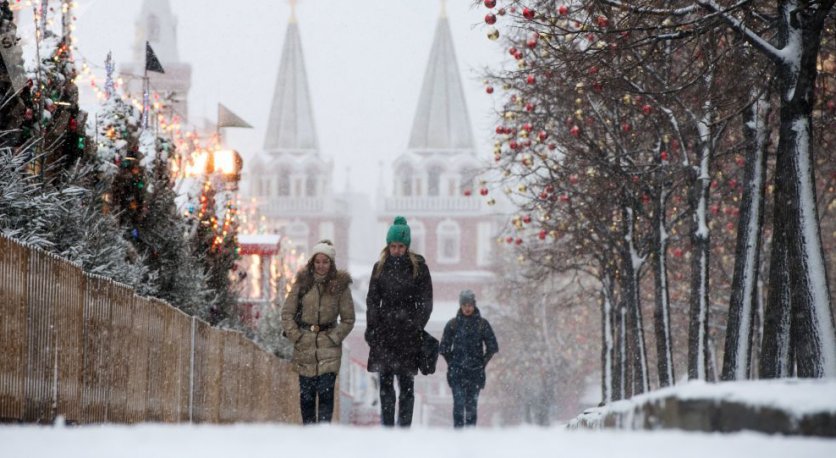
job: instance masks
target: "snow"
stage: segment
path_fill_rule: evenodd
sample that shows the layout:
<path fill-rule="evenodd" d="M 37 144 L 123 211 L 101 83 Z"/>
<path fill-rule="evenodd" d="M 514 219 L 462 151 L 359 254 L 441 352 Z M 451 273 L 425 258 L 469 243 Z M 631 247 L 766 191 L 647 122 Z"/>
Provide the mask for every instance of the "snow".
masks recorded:
<path fill-rule="evenodd" d="M 818 343 L 822 352 L 822 376 L 836 379 L 836 334 L 831 316 L 826 271 L 821 249 L 821 240 L 815 202 L 815 191 L 813 185 L 813 167 L 811 163 L 809 137 L 811 129 L 805 118 L 799 118 L 792 124 L 796 135 L 796 146 L 798 166 L 798 182 L 801 217 L 801 235 L 805 259 L 809 264 L 809 292 L 812 296 L 813 326 L 818 335 Z"/>
<path fill-rule="evenodd" d="M 719 434 L 688 433 L 668 431 L 646 432 L 604 431 L 568 431 L 557 427 L 547 428 L 525 427 L 505 429 L 477 429 L 461 431 L 441 429 L 415 428 L 408 430 L 388 430 L 377 427 L 363 428 L 333 425 L 310 427 L 259 424 L 226 426 L 145 424 L 134 426 L 117 426 L 113 425 L 77 427 L 49 426 L 7 426 L 0 428 L 0 441 L 3 445 L 3 455 L 11 457 L 112 458 L 182 457 L 223 458 L 242 456 L 310 456 L 428 458 L 460 457 L 469 456 L 482 458 L 546 456 L 616 456 L 620 458 L 689 457 L 734 458 L 756 454 L 759 458 L 836 456 L 836 441 L 817 438 L 770 436 L 753 433 Z"/>
<path fill-rule="evenodd" d="M 753 406 L 767 406 L 776 408 L 798 417 L 820 413 L 836 413 L 836 381 L 821 379 L 777 379 L 773 380 L 742 381 L 713 383 L 696 380 L 633 397 L 628 401 L 621 401 L 608 408 L 612 410 L 630 410 L 636 405 L 673 396 L 683 400 L 712 399 L 718 401 L 725 400 Z"/>

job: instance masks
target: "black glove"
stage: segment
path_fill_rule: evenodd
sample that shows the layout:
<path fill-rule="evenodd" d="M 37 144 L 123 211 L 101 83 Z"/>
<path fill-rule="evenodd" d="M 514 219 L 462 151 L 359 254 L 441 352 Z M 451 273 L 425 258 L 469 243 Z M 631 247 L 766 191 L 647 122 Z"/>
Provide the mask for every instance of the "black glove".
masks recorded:
<path fill-rule="evenodd" d="M 370 345 L 375 341 L 376 335 L 376 334 L 373 329 L 369 328 L 368 327 L 365 331 L 364 336 L 365 341 Z"/>

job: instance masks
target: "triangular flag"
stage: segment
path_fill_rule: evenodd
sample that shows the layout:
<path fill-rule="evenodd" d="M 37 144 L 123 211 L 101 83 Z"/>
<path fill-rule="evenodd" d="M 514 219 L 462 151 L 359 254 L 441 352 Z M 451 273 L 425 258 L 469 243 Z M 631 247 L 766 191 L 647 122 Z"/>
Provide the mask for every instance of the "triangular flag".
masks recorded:
<path fill-rule="evenodd" d="M 163 68 L 161 64 L 150 45 L 148 41 L 146 41 L 146 48 L 145 57 L 146 61 L 145 68 L 146 71 L 151 71 L 161 73 L 165 73 Z"/>
<path fill-rule="evenodd" d="M 218 103 L 218 115 L 217 126 L 218 128 L 231 127 L 252 128 L 253 127 L 222 104 Z"/>

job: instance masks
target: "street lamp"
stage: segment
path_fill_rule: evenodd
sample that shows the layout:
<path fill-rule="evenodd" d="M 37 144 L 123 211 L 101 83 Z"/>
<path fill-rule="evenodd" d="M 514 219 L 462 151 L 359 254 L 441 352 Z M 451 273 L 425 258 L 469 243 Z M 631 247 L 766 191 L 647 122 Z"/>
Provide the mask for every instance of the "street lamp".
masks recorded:
<path fill-rule="evenodd" d="M 240 155 L 236 150 L 230 149 L 210 151 L 204 150 L 194 154 L 185 169 L 185 174 L 192 177 L 203 176 L 211 177 L 212 175 L 219 176 L 224 185 L 225 190 L 230 191 L 237 191 L 240 180 L 243 167 L 243 161 Z"/>
<path fill-rule="evenodd" d="M 213 161 L 214 170 L 220 174 L 226 189 L 230 191 L 237 191 L 241 176 L 241 172 L 243 168 L 243 161 L 240 155 L 236 150 L 230 149 L 224 150 L 216 150 L 213 154 Z"/>

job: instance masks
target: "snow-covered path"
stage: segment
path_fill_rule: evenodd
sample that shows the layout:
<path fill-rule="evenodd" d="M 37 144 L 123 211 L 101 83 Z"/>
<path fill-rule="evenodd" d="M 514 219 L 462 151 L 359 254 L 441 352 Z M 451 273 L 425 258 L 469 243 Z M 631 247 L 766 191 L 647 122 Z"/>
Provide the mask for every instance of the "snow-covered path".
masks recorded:
<path fill-rule="evenodd" d="M 147 425 L 134 426 L 39 427 L 35 426 L 0 426 L 0 455 L 4 458 L 175 458 L 198 457 L 203 458 L 327 456 L 345 458 L 359 457 L 436 458 L 450 457 L 463 458 L 569 457 L 666 458 L 739 458 L 836 457 L 836 440 L 793 438 L 747 433 L 721 435 L 674 432 L 571 432 L 558 428 L 539 428 L 479 429 L 463 431 L 417 428 L 408 431 L 334 426 L 303 428 L 296 426 L 259 425 L 204 426 L 196 425 Z"/>

